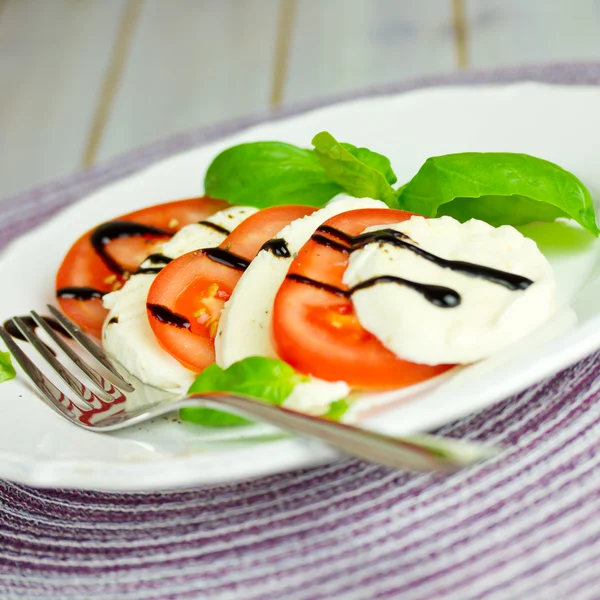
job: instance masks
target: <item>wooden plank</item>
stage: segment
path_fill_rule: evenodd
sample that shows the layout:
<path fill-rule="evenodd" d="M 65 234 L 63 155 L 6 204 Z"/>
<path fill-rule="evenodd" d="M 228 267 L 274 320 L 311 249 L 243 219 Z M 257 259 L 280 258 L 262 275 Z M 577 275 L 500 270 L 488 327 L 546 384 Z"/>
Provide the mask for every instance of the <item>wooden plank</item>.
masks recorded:
<path fill-rule="evenodd" d="M 453 21 L 450 0 L 330 0 L 323 2 L 312 0 L 298 0 L 294 30 L 291 42 L 289 67 L 284 99 L 288 103 L 321 97 L 353 89 L 434 73 L 453 71 L 456 67 Z"/>
<path fill-rule="evenodd" d="M 279 13 L 279 0 L 204 0 L 200 2 L 191 0 L 146 0 L 131 52 L 100 149 L 98 159 L 102 160 L 136 146 L 150 142 L 180 131 L 238 117 L 269 108 Z"/>
<path fill-rule="evenodd" d="M 0 195 L 8 194 L 38 184 L 79 169 L 85 141 L 96 105 L 103 74 L 107 66 L 124 4 L 123 0 L 54 0 L 50 1 L 28 0 L 7 0 L 0 16 Z"/>
<path fill-rule="evenodd" d="M 576 60 L 590 61 L 600 59 L 600 3 L 596 0 L 466 0 L 465 7 L 467 26 L 468 65 L 476 67 L 482 67 Z"/>

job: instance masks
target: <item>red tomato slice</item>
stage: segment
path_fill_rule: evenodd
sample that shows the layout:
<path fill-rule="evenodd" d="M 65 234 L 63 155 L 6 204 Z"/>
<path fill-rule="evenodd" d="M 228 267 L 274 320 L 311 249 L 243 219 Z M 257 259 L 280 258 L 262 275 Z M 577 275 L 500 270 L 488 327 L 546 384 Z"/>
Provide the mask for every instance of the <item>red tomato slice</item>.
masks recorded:
<path fill-rule="evenodd" d="M 281 358 L 300 371 L 328 381 L 344 380 L 353 387 L 366 389 L 404 387 L 427 379 L 446 371 L 450 365 L 430 366 L 412 363 L 398 358 L 361 326 L 354 312 L 351 300 L 347 297 L 288 278 L 278 291 L 273 310 L 273 333 L 276 350 Z M 341 282 L 348 263 L 349 253 L 308 240 L 291 266 L 288 274 L 297 274 L 343 290 L 349 289 Z M 340 214 L 324 223 L 351 236 L 357 235 L 370 226 L 397 223 L 410 218 L 413 214 L 404 211 L 385 209 L 362 209 Z M 326 234 L 333 241 L 341 241 Z"/>
<path fill-rule="evenodd" d="M 150 324 L 161 346 L 187 368 L 196 372 L 200 372 L 215 361 L 214 340 L 222 307 L 229 298 L 247 263 L 253 259 L 264 244 L 292 221 L 312 213 L 316 209 L 305 206 L 286 205 L 266 208 L 248 217 L 223 241 L 218 250 L 200 250 L 189 253 L 171 262 L 155 278 L 148 295 L 148 315 Z M 237 268 L 215 261 L 209 254 L 224 261 L 230 260 L 239 263 Z"/>
<path fill-rule="evenodd" d="M 204 197 L 177 201 L 145 208 L 119 217 L 110 223 L 121 222 L 134 223 L 156 229 L 114 239 L 99 240 L 105 254 L 104 260 L 92 244 L 92 234 L 102 227 L 106 228 L 106 224 L 87 232 L 76 241 L 65 257 L 58 271 L 56 279 L 57 298 L 62 311 L 86 332 L 100 338 L 103 323 L 107 313 L 100 298 L 103 294 L 120 288 L 128 277 L 158 245 L 168 239 L 183 226 L 199 221 L 228 206 L 226 202 Z M 86 292 L 90 299 L 82 299 Z M 113 228 L 111 235 L 116 233 Z"/>

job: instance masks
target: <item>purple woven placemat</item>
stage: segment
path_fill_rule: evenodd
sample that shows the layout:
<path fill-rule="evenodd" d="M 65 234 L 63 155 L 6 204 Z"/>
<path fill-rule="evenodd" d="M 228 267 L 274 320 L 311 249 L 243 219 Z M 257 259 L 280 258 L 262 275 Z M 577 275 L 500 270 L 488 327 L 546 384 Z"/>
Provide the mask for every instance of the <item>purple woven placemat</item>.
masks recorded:
<path fill-rule="evenodd" d="M 600 353 L 512 398 L 442 429 L 443 434 L 497 442 L 509 450 L 496 460 L 449 477 L 403 474 L 356 461 L 341 462 L 320 468 L 284 474 L 240 484 L 152 494 L 111 494 L 56 490 L 38 490 L 0 481 L 0 598 L 113 599 L 221 598 L 244 599 L 357 599 L 394 598 L 426 600 L 435 598 L 578 599 L 600 598 L 600 479 L 596 472 L 600 464 Z M 85 194 L 165 156 L 233 132 L 262 119 L 258 118 L 181 135 L 126 155 L 94 170 L 0 201 L 0 246 Z M 429 85 L 529 80 L 575 84 L 600 84 L 600 64 L 551 66 L 475 73 L 388 86 L 353 95 L 392 93 Z M 295 109 L 269 118 L 278 118 L 304 109 Z"/>

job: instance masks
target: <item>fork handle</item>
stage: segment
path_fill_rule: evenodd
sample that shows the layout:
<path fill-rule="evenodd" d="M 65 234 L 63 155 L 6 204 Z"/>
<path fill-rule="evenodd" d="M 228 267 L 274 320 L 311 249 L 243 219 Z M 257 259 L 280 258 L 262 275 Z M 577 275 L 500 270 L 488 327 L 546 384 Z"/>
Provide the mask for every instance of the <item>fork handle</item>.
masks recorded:
<path fill-rule="evenodd" d="M 249 416 L 295 434 L 301 434 L 318 439 L 348 454 L 367 461 L 393 467 L 421 471 L 441 470 L 451 472 L 490 456 L 494 453 L 491 448 L 461 440 L 437 437 L 430 435 L 419 435 L 403 437 L 394 437 L 286 409 L 249 398 L 221 393 L 189 395 L 176 403 L 181 407 L 191 407 L 212 405 L 221 410 L 225 405 L 246 416 Z"/>

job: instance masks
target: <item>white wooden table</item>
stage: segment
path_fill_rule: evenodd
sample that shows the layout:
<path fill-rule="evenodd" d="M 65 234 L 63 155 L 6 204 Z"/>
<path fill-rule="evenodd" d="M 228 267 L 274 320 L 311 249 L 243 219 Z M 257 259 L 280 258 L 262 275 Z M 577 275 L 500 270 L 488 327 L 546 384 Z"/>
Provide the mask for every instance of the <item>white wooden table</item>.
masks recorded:
<path fill-rule="evenodd" d="M 0 196 L 35 186 L 177 132 L 281 106 L 380 83 L 460 69 L 575 60 L 600 60 L 600 0 L 0 0 Z"/>

